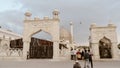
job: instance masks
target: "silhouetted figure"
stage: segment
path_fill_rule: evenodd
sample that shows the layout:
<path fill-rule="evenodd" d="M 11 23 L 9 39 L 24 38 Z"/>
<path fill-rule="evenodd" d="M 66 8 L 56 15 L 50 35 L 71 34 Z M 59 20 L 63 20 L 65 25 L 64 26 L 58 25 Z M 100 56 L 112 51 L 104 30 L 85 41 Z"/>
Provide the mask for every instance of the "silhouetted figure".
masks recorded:
<path fill-rule="evenodd" d="M 72 48 L 71 51 L 71 60 L 74 60 L 74 52 Z"/>
<path fill-rule="evenodd" d="M 84 59 L 84 51 L 82 49 L 81 55 L 81 59 Z"/>
<path fill-rule="evenodd" d="M 87 50 L 85 50 L 84 57 L 85 63 L 84 64 L 84 68 L 89 68 L 89 62 L 90 64 L 89 59 L 89 52 L 88 54 Z"/>
<path fill-rule="evenodd" d="M 93 68 L 93 64 L 92 57 L 92 52 L 91 54 L 90 50 L 88 50 L 89 56 L 89 61 L 91 64 L 91 68 Z"/>
<path fill-rule="evenodd" d="M 73 68 L 81 68 L 81 64 L 80 66 L 79 61 L 75 61 L 75 65 L 74 63 Z"/>

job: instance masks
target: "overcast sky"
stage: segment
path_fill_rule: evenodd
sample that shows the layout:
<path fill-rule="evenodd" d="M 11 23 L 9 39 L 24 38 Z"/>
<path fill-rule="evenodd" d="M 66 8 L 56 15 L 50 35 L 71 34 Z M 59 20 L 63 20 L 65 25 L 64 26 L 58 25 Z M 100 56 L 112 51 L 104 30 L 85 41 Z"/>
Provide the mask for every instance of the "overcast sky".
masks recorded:
<path fill-rule="evenodd" d="M 120 0 L 0 0 L 0 25 L 4 28 L 11 30 L 20 34 L 22 34 L 23 30 L 23 26 L 24 14 L 27 10 L 31 11 L 32 15 L 32 17 L 39 16 L 40 18 L 44 18 L 42 17 L 47 16 L 52 17 L 52 12 L 54 9 L 58 9 L 60 12 L 60 25 L 64 27 L 69 30 L 70 30 L 69 22 L 72 21 L 74 25 L 74 38 L 75 42 L 82 43 L 82 44 L 88 42 L 88 38 L 90 34 L 89 28 L 91 23 L 95 23 L 100 26 L 107 26 L 107 25 L 109 22 L 109 20 L 112 20 L 113 24 L 115 24 L 117 27 L 118 40 L 119 42 L 120 28 Z M 45 35 L 40 34 L 43 36 Z M 82 24 L 79 23 L 82 22 Z M 44 32 L 43 34 L 45 34 Z"/>

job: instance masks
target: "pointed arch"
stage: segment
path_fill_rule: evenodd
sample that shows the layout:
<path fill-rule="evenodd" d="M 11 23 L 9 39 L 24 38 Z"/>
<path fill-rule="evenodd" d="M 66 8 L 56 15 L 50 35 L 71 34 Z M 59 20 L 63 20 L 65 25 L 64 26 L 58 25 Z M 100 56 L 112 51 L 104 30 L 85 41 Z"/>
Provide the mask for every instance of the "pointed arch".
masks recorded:
<path fill-rule="evenodd" d="M 30 35 L 31 37 L 36 34 L 43 31 L 44 32 L 52 36 L 51 33 L 50 33 L 47 31 L 40 29 L 36 31 Z"/>
<path fill-rule="evenodd" d="M 111 49 L 111 44 L 112 46 L 111 40 L 104 36 L 103 38 L 99 40 L 99 50 L 100 58 L 112 58 Z"/>

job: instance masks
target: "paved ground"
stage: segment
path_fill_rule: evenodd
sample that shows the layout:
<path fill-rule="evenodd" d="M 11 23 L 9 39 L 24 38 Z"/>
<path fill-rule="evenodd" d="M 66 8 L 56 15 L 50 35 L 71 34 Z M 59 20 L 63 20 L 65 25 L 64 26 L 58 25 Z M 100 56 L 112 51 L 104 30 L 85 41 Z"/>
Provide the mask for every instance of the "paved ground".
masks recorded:
<path fill-rule="evenodd" d="M 72 68 L 74 63 L 74 61 L 58 61 L 44 60 L 36 59 L 34 60 L 20 61 L 0 61 L 0 68 Z M 120 68 L 120 61 L 101 61 L 97 62 L 99 61 L 94 61 L 94 68 Z M 83 68 L 84 62 L 82 61 L 80 61 L 80 63 L 82 67 Z"/>

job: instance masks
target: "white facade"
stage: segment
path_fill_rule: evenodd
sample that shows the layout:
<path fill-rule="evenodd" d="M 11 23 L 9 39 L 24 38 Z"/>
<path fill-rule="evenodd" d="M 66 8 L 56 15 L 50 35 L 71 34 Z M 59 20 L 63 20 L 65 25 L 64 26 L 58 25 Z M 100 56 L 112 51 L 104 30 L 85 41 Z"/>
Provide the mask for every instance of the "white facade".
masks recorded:
<path fill-rule="evenodd" d="M 9 59 L 14 59 L 18 58 L 16 59 L 20 58 L 21 55 L 22 57 L 22 50 L 18 50 L 12 49 L 10 47 L 10 40 L 12 40 L 22 38 L 22 36 L 18 34 L 11 32 L 11 31 L 0 28 L 0 60 Z M 18 52 L 19 52 L 19 53 L 18 54 Z"/>
<path fill-rule="evenodd" d="M 70 49 L 69 45 L 70 39 L 70 35 L 68 31 L 67 33 L 67 31 L 63 29 L 64 30 L 61 30 L 63 32 L 60 32 L 60 25 L 59 26 L 60 22 L 59 18 L 58 14 L 59 16 L 59 12 L 58 10 L 54 10 L 53 13 L 53 18 L 44 17 L 43 19 L 38 19 L 40 18 L 36 17 L 33 19 L 31 19 L 31 15 L 33 15 L 29 12 L 26 12 L 25 14 L 24 27 L 23 36 L 16 34 L 10 31 L 0 29 L 0 39 L 1 37 L 0 44 L 0 60 L 6 60 L 10 59 L 17 60 L 26 60 L 27 58 L 27 54 L 29 51 L 31 39 L 32 36 L 37 33 L 41 31 L 45 31 L 46 32 L 52 36 L 53 48 L 53 59 L 57 59 L 58 60 L 62 58 L 65 59 L 70 59 Z M 23 38 L 23 47 L 22 51 L 21 49 L 11 49 L 10 46 L 10 40 L 18 39 L 22 38 Z M 69 49 L 62 48 L 60 51 L 59 47 L 59 43 L 67 44 L 66 45 L 66 47 Z M 67 34 L 69 35 L 64 35 Z M 62 39 L 62 43 L 61 41 Z"/>
<path fill-rule="evenodd" d="M 26 60 L 27 58 L 27 52 L 29 52 L 29 49 L 30 45 L 29 45 L 31 41 L 31 37 L 35 34 L 41 31 L 44 31 L 48 33 L 52 36 L 53 48 L 53 59 L 59 59 L 60 57 L 60 53 L 59 44 L 61 40 L 60 39 L 60 22 L 59 18 L 58 14 L 59 16 L 59 11 L 58 10 L 54 10 L 53 13 L 53 18 L 45 17 L 43 18 L 45 19 L 41 19 L 37 18 L 31 19 L 31 15 L 33 15 L 29 12 L 26 12 L 25 15 L 24 25 L 23 40 L 23 44 L 24 42 L 23 47 L 23 59 Z"/>
<path fill-rule="evenodd" d="M 100 59 L 99 46 L 99 41 L 105 37 L 109 39 L 111 42 L 111 49 L 112 59 L 117 60 L 119 58 L 117 44 L 117 37 L 116 30 L 116 26 L 112 24 L 107 24 L 109 25 L 104 27 L 96 26 L 96 24 L 92 24 L 90 28 L 90 45 L 92 49 L 91 49 L 93 53 L 93 56 L 94 60 L 99 60 Z"/>

